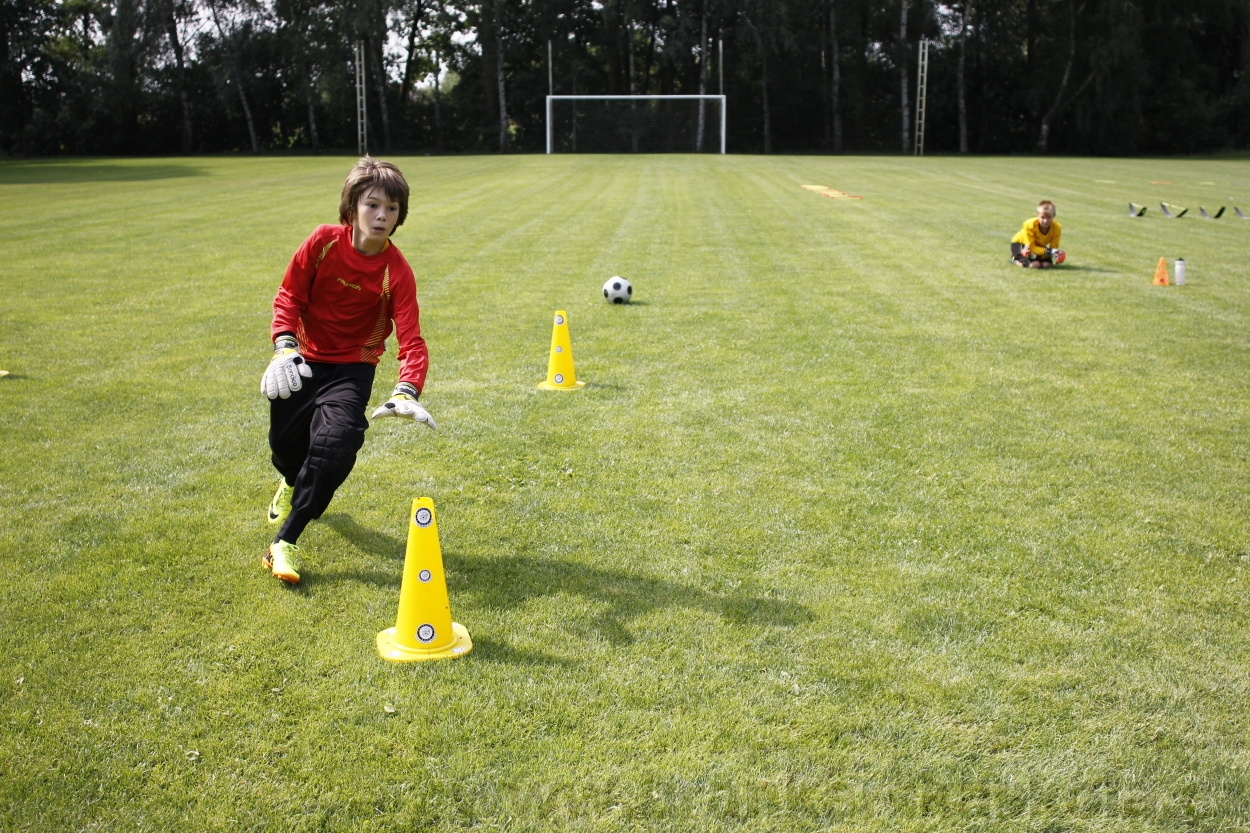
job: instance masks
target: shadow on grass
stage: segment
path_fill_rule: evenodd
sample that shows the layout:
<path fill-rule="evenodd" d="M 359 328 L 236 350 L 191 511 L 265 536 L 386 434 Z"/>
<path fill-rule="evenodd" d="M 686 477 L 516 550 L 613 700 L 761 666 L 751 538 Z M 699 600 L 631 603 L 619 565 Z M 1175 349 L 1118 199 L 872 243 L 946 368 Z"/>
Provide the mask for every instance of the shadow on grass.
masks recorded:
<path fill-rule="evenodd" d="M 1073 264 L 1065 264 L 1059 267 L 1043 268 L 1022 268 L 1014 265 L 1010 270 L 1026 276 L 1035 276 L 1042 274 L 1049 276 L 1059 276 L 1071 272 L 1082 272 L 1112 274 L 1119 274 L 1120 270 Z"/>
<path fill-rule="evenodd" d="M 723 595 L 684 583 L 637 572 L 596 567 L 560 559 L 521 554 L 507 554 L 493 557 L 469 555 L 443 550 L 444 561 L 453 582 L 452 592 L 472 592 L 478 605 L 503 610 L 516 609 L 535 599 L 562 594 L 576 596 L 606 607 L 574 628 L 589 636 L 597 635 L 617 645 L 635 641 L 627 626 L 662 608 L 684 608 L 716 615 L 733 624 L 760 627 L 792 627 L 814 620 L 814 615 L 802 605 L 740 590 Z M 363 527 L 346 513 L 325 516 L 322 521 L 355 546 L 370 553 L 393 553 L 401 563 L 406 543 L 395 536 Z M 393 574 L 339 574 L 338 579 L 346 578 L 399 589 L 401 575 L 398 568 Z M 507 651 L 516 654 L 520 663 L 534 663 L 533 656 L 502 643 L 489 643 L 496 661 L 506 661 Z"/>
<path fill-rule="evenodd" d="M 635 641 L 628 624 L 643 621 L 660 609 L 683 608 L 715 615 L 733 624 L 760 627 L 791 627 L 814 620 L 814 615 L 802 605 L 747 592 L 734 592 L 724 596 L 684 583 L 632 571 L 608 569 L 562 560 L 519 554 L 490 557 L 463 556 L 454 552 L 446 554 L 447 563 L 454 569 L 463 585 L 472 590 L 478 604 L 502 610 L 516 609 L 534 599 L 558 595 L 576 596 L 604 607 L 586 619 L 569 623 L 564 627 L 587 638 L 597 636 L 619 646 Z"/>
<path fill-rule="evenodd" d="M 607 383 L 586 381 L 585 389 L 612 391 L 621 391 L 629 389 L 622 385 L 614 383 Z"/>
<path fill-rule="evenodd" d="M 320 521 L 362 551 L 375 554 L 388 556 L 402 565 L 406 550 L 406 542 L 398 537 L 361 525 L 348 513 L 335 513 L 323 516 Z"/>
<path fill-rule="evenodd" d="M 0 164 L 0 184 L 72 184 L 90 182 L 115 182 L 146 181 L 203 176 L 207 174 L 200 166 L 189 164 L 172 164 L 165 162 L 80 162 L 63 160 L 61 161 L 7 162 Z"/>
<path fill-rule="evenodd" d="M 518 666 L 541 666 L 573 668 L 580 664 L 575 661 L 547 655 L 540 652 L 515 648 L 507 643 L 488 637 L 481 637 L 474 635 L 473 640 L 473 651 L 472 656 L 484 662 Z"/>

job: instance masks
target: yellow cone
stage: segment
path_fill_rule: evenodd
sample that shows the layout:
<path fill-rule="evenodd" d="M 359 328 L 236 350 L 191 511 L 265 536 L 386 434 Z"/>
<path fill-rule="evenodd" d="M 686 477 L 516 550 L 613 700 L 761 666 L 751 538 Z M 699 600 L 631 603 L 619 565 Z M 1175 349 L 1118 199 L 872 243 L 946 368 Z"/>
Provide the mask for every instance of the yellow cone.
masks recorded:
<path fill-rule="evenodd" d="M 472 642 L 466 627 L 452 621 L 433 502 L 428 496 L 415 499 L 410 517 L 407 545 L 396 626 L 377 633 L 378 654 L 384 659 L 395 662 L 407 662 L 460 657 L 472 651 Z"/>
<path fill-rule="evenodd" d="M 1158 262 L 1152 284 L 1158 286 L 1169 286 L 1168 271 L 1165 258 L 1161 256 Z"/>
<path fill-rule="evenodd" d="M 560 310 L 555 312 L 551 343 L 547 376 L 546 380 L 539 383 L 538 388 L 545 390 L 577 390 L 586 384 L 576 379 L 566 312 Z"/>

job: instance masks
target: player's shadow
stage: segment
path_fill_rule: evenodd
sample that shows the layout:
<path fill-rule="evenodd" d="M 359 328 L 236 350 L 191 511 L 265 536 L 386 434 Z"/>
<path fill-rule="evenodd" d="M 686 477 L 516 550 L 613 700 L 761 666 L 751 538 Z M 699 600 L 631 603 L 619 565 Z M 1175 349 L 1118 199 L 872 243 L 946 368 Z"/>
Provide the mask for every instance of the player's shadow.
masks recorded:
<path fill-rule="evenodd" d="M 736 626 L 787 628 L 813 621 L 815 617 L 805 606 L 740 588 L 725 594 L 702 589 L 689 583 L 632 571 L 602 568 L 522 552 L 493 556 L 465 555 L 453 550 L 442 550 L 450 595 L 471 599 L 475 606 L 507 611 L 516 609 L 535 599 L 559 595 L 578 596 L 596 607 L 593 615 L 565 623 L 566 631 L 587 638 L 603 638 L 614 644 L 628 644 L 635 641 L 629 627 L 661 609 L 682 608 L 715 616 Z M 337 577 L 398 589 L 406 544 L 401 538 L 360 525 L 348 514 L 325 515 L 323 522 L 357 548 L 371 553 L 394 553 L 397 570 L 341 573 Z M 526 663 L 560 663 L 558 659 L 536 655 L 493 640 L 475 645 L 475 653 L 495 661 Z"/>

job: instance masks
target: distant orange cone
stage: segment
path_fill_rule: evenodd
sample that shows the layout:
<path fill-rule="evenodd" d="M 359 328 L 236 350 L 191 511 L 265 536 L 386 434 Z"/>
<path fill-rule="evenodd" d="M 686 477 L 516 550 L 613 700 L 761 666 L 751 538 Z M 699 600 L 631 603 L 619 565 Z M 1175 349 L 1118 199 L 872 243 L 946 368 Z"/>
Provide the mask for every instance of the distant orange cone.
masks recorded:
<path fill-rule="evenodd" d="M 1168 270 L 1166 263 L 1166 258 L 1160 256 L 1153 279 L 1153 285 L 1158 286 L 1169 286 Z"/>

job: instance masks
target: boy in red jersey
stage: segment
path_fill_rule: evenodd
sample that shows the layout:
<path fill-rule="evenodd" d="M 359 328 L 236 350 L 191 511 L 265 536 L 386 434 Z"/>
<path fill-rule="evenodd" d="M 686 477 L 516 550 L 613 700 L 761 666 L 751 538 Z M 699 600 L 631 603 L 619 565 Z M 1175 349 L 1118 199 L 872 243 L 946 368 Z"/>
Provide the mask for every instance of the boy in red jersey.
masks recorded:
<path fill-rule="evenodd" d="M 1065 261 L 1066 255 L 1059 247 L 1061 235 L 1061 225 L 1055 221 L 1056 209 L 1054 203 L 1049 200 L 1041 200 L 1037 206 L 1037 217 L 1025 221 L 1020 231 L 1011 239 L 1011 259 L 1019 266 L 1030 268 L 1047 268 Z"/>
<path fill-rule="evenodd" d="M 405 258 L 389 239 L 407 216 L 410 187 L 396 166 L 366 156 L 353 167 L 343 186 L 339 208 L 339 225 L 319 225 L 294 254 L 275 299 L 271 333 L 275 353 L 261 380 L 261 391 L 272 401 L 269 440 L 274 467 L 283 475 L 268 511 L 268 520 L 279 528 L 261 561 L 274 577 L 293 585 L 299 581 L 299 537 L 309 522 L 320 517 L 352 469 L 368 426 L 365 414 L 377 364 L 394 324 L 398 343 L 399 381 L 390 398 L 372 417 L 402 416 L 435 428 L 435 422 L 417 400 L 425 382 L 429 355 L 420 331 L 415 276 Z"/>

